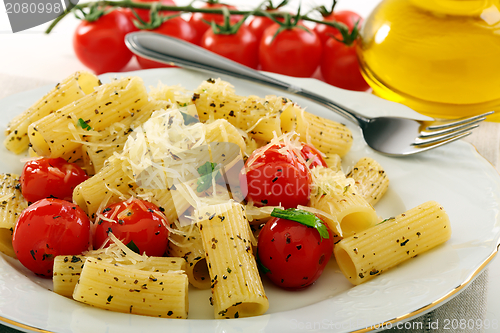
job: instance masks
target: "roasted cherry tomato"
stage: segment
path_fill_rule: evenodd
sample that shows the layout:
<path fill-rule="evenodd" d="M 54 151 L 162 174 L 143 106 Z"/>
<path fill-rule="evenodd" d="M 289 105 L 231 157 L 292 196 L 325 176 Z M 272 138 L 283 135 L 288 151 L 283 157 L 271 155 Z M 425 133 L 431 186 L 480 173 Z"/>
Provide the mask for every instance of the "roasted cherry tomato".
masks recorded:
<path fill-rule="evenodd" d="M 99 248 L 104 244 L 108 237 L 108 233 L 111 232 L 126 245 L 134 250 L 138 250 L 140 254 L 146 253 L 149 256 L 163 256 L 167 250 L 169 232 L 166 226 L 168 222 L 160 210 L 158 206 L 146 201 L 137 199 L 133 199 L 127 201 L 116 203 L 104 209 L 102 214 L 106 219 L 99 219 L 95 231 L 93 240 L 95 249 Z M 114 222 L 108 221 L 107 219 L 113 220 Z"/>
<path fill-rule="evenodd" d="M 293 216 L 299 215 L 306 216 L 316 227 L 306 225 L 296 221 L 283 218 L 273 217 L 264 226 L 259 234 L 257 252 L 258 261 L 263 272 L 274 284 L 283 288 L 295 289 L 305 287 L 316 281 L 322 273 L 332 254 L 334 245 L 333 234 L 325 224 L 314 214 L 298 210 L 294 210 Z M 287 216 L 289 209 L 282 213 Z"/>
<path fill-rule="evenodd" d="M 88 178 L 87 174 L 78 165 L 68 162 L 62 158 L 41 158 L 28 161 L 24 166 L 20 179 L 21 188 L 23 196 L 30 202 L 34 202 L 44 198 L 51 197 L 71 201 L 74 188 L 79 184 Z"/>
<path fill-rule="evenodd" d="M 64 200 L 50 198 L 40 200 L 31 205 L 21 213 L 15 227 L 12 240 L 13 248 L 19 261 L 26 267 L 38 275 L 52 277 L 54 258 L 59 255 L 77 255 L 89 249 L 90 243 L 90 221 L 86 214 L 79 206 Z"/>
<path fill-rule="evenodd" d="M 278 33 L 281 26 L 277 22 L 265 30 L 260 42 L 259 53 L 259 59 L 262 70 L 291 76 L 298 77 L 309 77 L 313 75 L 320 63 L 322 50 L 321 41 L 313 31 L 308 29 L 299 22 L 296 26 L 285 29 Z"/>
<path fill-rule="evenodd" d="M 289 149 L 279 145 L 272 145 L 260 148 L 254 151 L 247 161 L 240 175 L 240 182 L 242 189 L 246 184 L 248 191 L 247 200 L 252 200 L 256 206 L 281 206 L 287 208 L 297 207 L 299 205 L 307 205 L 309 199 L 311 179 L 308 168 L 303 158 L 298 158 L 301 152 L 291 148 Z"/>
<path fill-rule="evenodd" d="M 252 68 L 257 69 L 259 61 L 258 59 L 259 41 L 255 36 L 255 35 L 248 30 L 247 26 L 243 25 L 234 33 L 217 33 L 212 29 L 208 29 L 203 36 L 200 43 L 200 46 L 208 50 L 239 63 Z"/>
<path fill-rule="evenodd" d="M 311 169 L 319 166 L 328 167 L 328 166 L 323 157 L 322 153 L 311 144 L 305 143 L 302 148 L 301 152 L 305 159 Z"/>
<path fill-rule="evenodd" d="M 113 10 L 92 22 L 82 20 L 76 29 L 73 38 L 73 48 L 78 59 L 86 66 L 98 74 L 109 72 L 118 71 L 125 67 L 132 57 L 132 53 L 125 44 L 124 40 L 125 34 L 138 30 L 132 22 L 126 12 L 119 10 Z"/>

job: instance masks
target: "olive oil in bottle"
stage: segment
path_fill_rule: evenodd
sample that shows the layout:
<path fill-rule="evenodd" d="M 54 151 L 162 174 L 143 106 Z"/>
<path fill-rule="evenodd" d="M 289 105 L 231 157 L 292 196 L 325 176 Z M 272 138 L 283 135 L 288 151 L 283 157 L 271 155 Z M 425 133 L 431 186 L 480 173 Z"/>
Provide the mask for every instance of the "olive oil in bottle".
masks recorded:
<path fill-rule="evenodd" d="M 402 103 L 421 113 L 438 118 L 452 118 L 478 114 L 492 110 L 500 111 L 500 0 L 384 0 L 369 16 L 362 27 L 358 51 L 363 75 L 373 89 L 374 94 L 386 99 Z"/>

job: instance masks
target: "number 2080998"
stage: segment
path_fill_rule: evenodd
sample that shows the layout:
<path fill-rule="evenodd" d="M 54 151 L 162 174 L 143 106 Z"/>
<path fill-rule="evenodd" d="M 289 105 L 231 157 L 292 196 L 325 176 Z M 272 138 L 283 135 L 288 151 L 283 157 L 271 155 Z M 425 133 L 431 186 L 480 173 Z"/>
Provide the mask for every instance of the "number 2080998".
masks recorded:
<path fill-rule="evenodd" d="M 6 13 L 9 14 L 25 14 L 32 13 L 30 14 L 39 13 L 54 13 L 58 14 L 63 12 L 64 8 L 61 3 L 55 2 L 57 3 L 41 3 L 27 2 L 21 3 L 17 2 L 13 3 L 7 2 L 5 3 Z"/>

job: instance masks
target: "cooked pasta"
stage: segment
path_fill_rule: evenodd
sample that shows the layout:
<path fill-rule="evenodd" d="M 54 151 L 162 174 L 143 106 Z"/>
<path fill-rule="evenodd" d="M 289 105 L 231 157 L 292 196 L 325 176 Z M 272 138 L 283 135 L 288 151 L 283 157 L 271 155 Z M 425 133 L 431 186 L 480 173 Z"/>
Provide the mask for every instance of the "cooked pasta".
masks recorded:
<path fill-rule="evenodd" d="M 297 123 L 295 130 L 300 136 L 300 141 L 313 144 L 317 149 L 326 154 L 337 154 L 342 157 L 349 151 L 352 145 L 353 141 L 352 133 L 345 125 L 332 120 L 320 117 L 305 111 L 306 110 L 302 110 L 296 115 Z"/>
<path fill-rule="evenodd" d="M 96 173 L 103 167 L 106 160 L 115 152 L 121 152 L 129 134 L 136 128 L 141 125 L 150 118 L 153 112 L 158 110 L 170 108 L 171 104 L 166 102 L 153 100 L 144 105 L 142 108 L 135 111 L 134 116 L 124 118 L 120 121 L 113 124 L 102 131 L 98 136 L 91 135 L 87 140 L 83 147 L 89 159 L 89 164 L 86 169 L 87 171 L 92 170 L 92 174 Z"/>
<path fill-rule="evenodd" d="M 33 149 L 39 156 L 62 157 L 69 161 L 75 161 L 81 158 L 82 154 L 81 149 L 86 137 L 91 135 L 100 136 L 99 132 L 104 130 L 128 117 L 134 117 L 148 103 L 148 97 L 146 89 L 141 79 L 137 77 L 118 80 L 101 86 L 92 93 L 83 97 L 77 101 L 62 108 L 30 124 L 28 128 L 29 139 Z"/>
<path fill-rule="evenodd" d="M 53 280 L 53 291 L 63 296 L 71 298 L 79 278 L 85 262 L 88 257 L 103 260 L 109 263 L 115 264 L 120 262 L 103 250 L 94 251 L 84 255 L 62 256 L 57 256 L 54 261 Z M 146 271 L 155 272 L 161 272 L 165 273 L 171 271 L 178 271 L 185 270 L 186 266 L 183 258 L 171 257 L 147 257 L 142 261 L 136 264 L 128 263 L 123 266 Z"/>
<path fill-rule="evenodd" d="M 281 135 L 281 113 L 290 108 L 298 108 L 291 101 L 285 98 L 274 96 L 267 96 L 263 98 L 255 96 L 240 96 L 235 94 L 233 87 L 224 81 L 218 80 L 207 80 L 194 92 L 193 99 L 197 108 L 199 117 L 202 122 L 209 122 L 219 119 L 225 119 L 235 126 L 247 132 L 250 137 L 258 140 L 269 141 L 273 138 L 274 134 Z"/>
<path fill-rule="evenodd" d="M 387 270 L 448 240 L 451 235 L 451 228 L 448 216 L 444 209 L 436 201 L 429 201 L 393 218 L 388 219 L 375 226 L 355 235 L 342 239 L 334 248 L 335 257 L 343 274 L 355 285 L 365 282 Z"/>
<path fill-rule="evenodd" d="M 291 205 L 290 213 L 303 214 L 302 210 L 321 218 L 333 232 L 334 254 L 341 272 L 355 285 L 365 282 L 400 263 L 446 241 L 451 233 L 449 218 L 437 202 L 429 201 L 398 216 L 380 222 L 374 206 L 387 190 L 389 181 L 382 166 L 371 158 L 361 158 L 347 176 L 342 171 L 342 158 L 351 148 L 353 141 L 352 133 L 345 125 L 309 113 L 288 98 L 276 96 L 239 96 L 227 81 L 209 79 L 192 91 L 176 86 L 159 85 L 148 92 L 140 78 L 131 76 L 102 85 L 93 74 L 82 72 L 69 77 L 9 124 L 5 146 L 16 154 L 29 147 L 31 157 L 60 157 L 83 166 L 90 177 L 73 190 L 73 201 L 82 208 L 93 222 L 94 231 L 111 204 L 136 198 L 158 205 L 163 224 L 169 233 L 168 257 L 150 257 L 133 252 L 134 239 L 126 246 L 108 230 L 108 237 L 100 248 L 77 255 L 63 255 L 55 257 L 53 273 L 53 292 L 96 307 L 120 312 L 170 318 L 188 318 L 188 284 L 200 289 L 212 289 L 211 301 L 215 319 L 251 317 L 264 314 L 270 306 L 259 272 L 255 255 L 260 229 L 262 242 L 267 228 L 262 229 L 276 207 L 290 203 L 301 191 L 293 187 L 295 178 L 301 178 L 307 190 L 302 201 Z M 0 188 L 0 251 L 13 257 L 12 235 L 19 213 L 28 206 L 19 189 L 19 176 L 4 173 Z M 275 162 L 277 166 L 271 176 L 263 172 L 258 175 L 259 193 L 272 193 L 264 189 L 275 183 L 293 190 L 291 196 L 286 190 L 276 203 L 260 198 L 247 197 L 249 172 Z M 306 142 L 320 151 L 326 165 L 304 152 Z M 283 171 L 291 161 L 304 172 L 285 177 Z M 113 211 L 118 218 L 116 226 L 126 224 L 123 216 L 134 213 Z M 271 147 L 274 151 L 266 156 L 266 151 Z"/>
<path fill-rule="evenodd" d="M 313 169 L 314 180 L 313 191 L 311 194 L 310 204 L 313 208 L 318 209 L 327 213 L 329 217 L 325 219 L 331 229 L 342 237 L 348 237 L 358 233 L 376 224 L 379 219 L 374 209 L 357 191 L 352 181 L 349 181 L 342 172 L 335 172 L 328 168 L 320 168 L 318 167 Z"/>
<path fill-rule="evenodd" d="M 8 125 L 5 134 L 7 137 L 4 142 L 5 147 L 14 153 L 19 154 L 27 150 L 29 145 L 28 130 L 28 126 L 32 123 L 50 114 L 55 112 L 63 107 L 72 103 L 86 95 L 92 93 L 96 87 L 101 84 L 98 78 L 89 72 L 81 71 L 71 75 L 58 84 L 43 97 L 22 113 L 11 120 Z"/>
<path fill-rule="evenodd" d="M 5 254 L 15 258 L 16 256 L 12 246 L 12 235 L 17 219 L 21 213 L 29 204 L 23 196 L 20 189 L 19 176 L 15 174 L 1 174 L 0 177 L 0 251 Z"/>
<path fill-rule="evenodd" d="M 358 161 L 347 175 L 347 177 L 353 178 L 358 191 L 371 205 L 375 205 L 387 191 L 389 184 L 389 178 L 380 164 L 372 158 L 364 157 Z"/>
<path fill-rule="evenodd" d="M 172 233 L 169 238 L 170 240 L 168 251 L 168 255 L 178 257 L 182 257 L 186 263 L 186 267 L 185 271 L 188 276 L 190 284 L 199 289 L 209 289 L 211 285 L 210 277 L 208 270 L 206 259 L 200 232 L 197 224 L 191 224 L 180 228 L 179 229 L 180 233 Z"/>
<path fill-rule="evenodd" d="M 234 318 L 260 315 L 266 312 L 269 306 L 268 300 L 264 290 L 253 253 L 252 236 L 250 228 L 246 218 L 244 206 L 232 202 L 213 206 L 198 212 L 199 225 L 211 280 L 212 296 L 212 301 L 214 308 L 214 314 L 216 318 Z"/>
<path fill-rule="evenodd" d="M 112 264 L 89 257 L 85 262 L 72 297 L 77 301 L 105 309 L 120 312 L 170 318 L 187 318 L 189 306 L 188 301 L 188 277 L 181 271 L 170 271 L 166 273 L 148 271 Z"/>

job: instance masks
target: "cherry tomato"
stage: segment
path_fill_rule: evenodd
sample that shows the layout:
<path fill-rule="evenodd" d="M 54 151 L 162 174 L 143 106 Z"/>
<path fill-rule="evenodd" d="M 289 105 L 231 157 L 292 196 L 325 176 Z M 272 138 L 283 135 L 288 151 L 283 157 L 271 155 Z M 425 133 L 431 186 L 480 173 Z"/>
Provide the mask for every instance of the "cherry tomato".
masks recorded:
<path fill-rule="evenodd" d="M 340 22 L 345 24 L 350 32 L 358 22 L 359 29 L 363 20 L 361 16 L 354 12 L 346 10 L 342 11 L 334 12 L 327 16 L 323 17 L 323 21 L 335 21 Z M 324 24 L 317 24 L 313 29 L 321 40 L 323 45 L 324 45 L 331 36 L 335 36 L 339 34 L 339 32 L 337 29 Z"/>
<path fill-rule="evenodd" d="M 290 151 L 277 145 L 261 147 L 253 152 L 246 162 L 245 167 L 240 174 L 240 183 L 242 188 L 246 184 L 248 191 L 247 200 L 252 200 L 256 206 L 281 206 L 285 208 L 297 207 L 299 205 L 307 205 L 309 199 L 311 179 L 307 165 L 298 159 L 296 151 Z"/>
<path fill-rule="evenodd" d="M 356 52 L 356 45 L 357 41 L 355 41 L 349 46 L 331 37 L 326 43 L 324 47 L 321 64 L 321 72 L 324 80 L 328 83 L 337 87 L 349 90 L 361 91 L 365 91 L 370 87 L 362 76 Z"/>
<path fill-rule="evenodd" d="M 260 42 L 259 59 L 262 70 L 298 77 L 309 77 L 316 71 L 321 59 L 322 47 L 321 42 L 317 35 L 311 30 L 306 31 L 296 26 L 292 28 L 283 30 L 275 36 L 280 26 L 277 22 L 266 29 Z M 299 22 L 298 25 L 303 25 Z"/>
<path fill-rule="evenodd" d="M 322 153 L 311 144 L 305 143 L 304 142 L 301 152 L 304 157 L 305 161 L 310 163 L 309 166 L 310 169 L 320 166 L 324 167 L 328 167 L 328 166 L 323 157 Z"/>
<path fill-rule="evenodd" d="M 29 206 L 19 216 L 13 235 L 12 244 L 17 257 L 22 264 L 36 274 L 48 277 L 52 276 L 54 258 L 59 255 L 77 255 L 89 249 L 90 241 L 90 221 L 86 214 L 79 206 L 64 200 L 50 198 L 40 200 Z"/>
<path fill-rule="evenodd" d="M 267 28 L 275 23 L 273 20 L 266 16 L 255 16 L 249 20 L 248 19 L 245 23 L 250 31 L 251 32 L 256 36 L 259 41 L 262 37 L 264 32 Z M 270 13 L 275 12 L 279 12 L 278 10 L 274 9 L 270 10 L 266 11 Z M 279 22 L 280 21 L 282 22 L 285 20 L 282 18 L 277 18 Z"/>
<path fill-rule="evenodd" d="M 259 41 L 248 29 L 245 25 L 241 25 L 236 33 L 232 34 L 215 33 L 212 29 L 208 29 L 203 36 L 199 45 L 208 50 L 242 64 L 252 68 L 257 69 L 258 65 L 258 59 Z"/>
<path fill-rule="evenodd" d="M 272 217 L 265 225 L 259 234 L 257 252 L 258 260 L 266 276 L 275 284 L 283 288 L 294 289 L 306 287 L 314 282 L 320 277 L 333 252 L 334 241 L 333 234 L 321 220 L 321 222 L 328 232 L 328 238 L 321 237 L 317 229 L 305 225 L 297 222 L 282 218 Z"/>
<path fill-rule="evenodd" d="M 149 22 L 150 20 L 150 11 L 151 10 L 147 9 L 134 8 L 134 10 L 141 19 L 145 22 Z M 134 0 L 134 2 L 145 3 L 159 2 L 163 5 L 170 6 L 176 6 L 175 2 L 172 0 Z M 165 16 L 168 15 L 176 14 L 177 12 L 163 10 L 158 12 L 160 14 Z"/>
<path fill-rule="evenodd" d="M 71 201 L 74 188 L 79 184 L 89 178 L 87 174 L 76 164 L 68 162 L 62 158 L 41 158 L 26 162 L 23 169 L 20 179 L 21 189 L 23 196 L 30 202 L 34 202 L 44 198 L 54 197 L 64 200 Z"/>
<path fill-rule="evenodd" d="M 162 25 L 151 31 L 158 33 L 174 37 L 184 40 L 191 43 L 195 43 L 197 36 L 196 32 L 192 26 L 186 21 L 180 17 L 174 17 L 162 23 Z M 136 57 L 141 68 L 146 69 L 152 68 L 167 67 L 172 67 L 172 66 L 136 56 Z"/>
<path fill-rule="evenodd" d="M 98 74 L 109 72 L 118 71 L 125 67 L 132 57 L 132 53 L 125 45 L 124 38 L 126 34 L 137 30 L 126 13 L 124 11 L 114 10 L 94 21 L 90 22 L 83 20 L 77 27 L 73 36 L 73 48 L 78 59 L 86 66 Z"/>
<path fill-rule="evenodd" d="M 217 24 L 224 24 L 224 16 L 221 14 L 199 13 L 193 13 L 192 14 L 189 20 L 192 26 L 197 32 L 197 36 L 195 44 L 199 45 L 204 34 L 211 26 L 204 21 L 210 22 L 214 22 Z M 225 7 L 232 10 L 238 9 L 234 6 L 220 3 L 205 3 L 201 8 L 211 9 Z M 230 22 L 235 23 L 242 19 L 242 15 L 231 15 Z"/>
<path fill-rule="evenodd" d="M 144 253 L 149 256 L 163 256 L 167 250 L 169 232 L 165 225 L 168 222 L 157 206 L 147 201 L 136 199 L 132 200 L 116 203 L 104 209 L 102 213 L 104 217 L 116 222 L 112 222 L 102 219 L 99 220 L 96 227 L 93 240 L 95 250 L 104 244 L 108 237 L 108 233 L 111 232 L 126 245 L 131 246 L 132 241 L 142 255 Z"/>
<path fill-rule="evenodd" d="M 249 20 L 245 23 L 250 31 L 254 34 L 258 40 L 260 40 L 266 28 L 267 28 L 275 23 L 273 20 L 268 17 L 264 16 L 256 16 Z"/>

